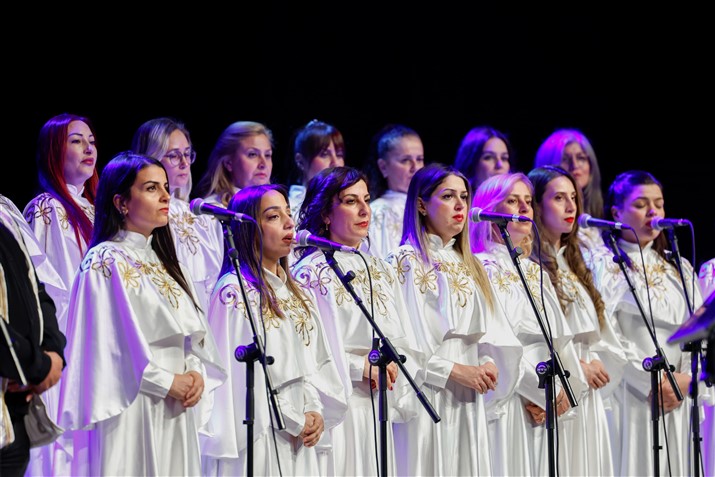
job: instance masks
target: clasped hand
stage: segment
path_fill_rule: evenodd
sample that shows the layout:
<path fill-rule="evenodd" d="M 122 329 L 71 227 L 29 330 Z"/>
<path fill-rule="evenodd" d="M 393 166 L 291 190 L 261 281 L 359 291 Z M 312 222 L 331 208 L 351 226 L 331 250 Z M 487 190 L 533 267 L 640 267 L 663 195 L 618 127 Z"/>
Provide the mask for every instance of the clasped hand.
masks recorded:
<path fill-rule="evenodd" d="M 543 424 L 545 421 L 545 410 L 533 402 L 528 402 L 525 406 L 534 421 L 538 424 Z M 556 408 L 557 416 L 561 416 L 571 408 L 570 404 L 567 398 L 565 391 L 561 388 L 556 400 Z"/>
<path fill-rule="evenodd" d="M 315 446 L 319 441 L 324 430 L 324 423 L 322 415 L 314 411 L 305 412 L 305 425 L 299 436 L 303 439 L 303 445 L 307 447 Z"/>
<path fill-rule="evenodd" d="M 202 396 L 204 389 L 204 380 L 200 373 L 196 371 L 190 371 L 183 374 L 175 374 L 171 387 L 169 391 L 168 395 L 182 402 L 182 405 L 186 408 L 195 406 Z"/>

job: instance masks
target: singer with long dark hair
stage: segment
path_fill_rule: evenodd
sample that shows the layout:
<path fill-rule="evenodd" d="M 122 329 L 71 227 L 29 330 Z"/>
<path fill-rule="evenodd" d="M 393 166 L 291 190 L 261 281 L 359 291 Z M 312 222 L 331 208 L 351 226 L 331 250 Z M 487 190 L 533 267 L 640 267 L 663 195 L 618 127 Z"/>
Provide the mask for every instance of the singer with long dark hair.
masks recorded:
<path fill-rule="evenodd" d="M 345 420 L 332 430 L 336 475 L 372 475 L 378 472 L 378 455 L 385 444 L 388 457 L 387 468 L 390 476 L 396 473 L 391 422 L 406 418 L 404 413 L 423 411 L 416 400 L 406 395 L 414 392 L 394 361 L 387 365 L 388 422 L 386 443 L 378 439 L 377 366 L 372 366 L 368 359 L 376 335 L 369 321 L 328 262 L 325 254 L 315 246 L 300 248 L 300 259 L 292 268 L 295 279 L 314 297 L 345 387 L 348 410 Z M 306 229 L 311 234 L 358 250 L 367 236 L 371 215 L 368 181 L 364 173 L 352 167 L 335 167 L 322 170 L 309 181 L 300 212 L 299 232 Z M 418 345 L 407 317 L 408 313 L 395 271 L 388 263 L 377 257 L 336 250 L 332 256 L 344 275 L 351 272 L 355 275 L 350 284 L 377 324 L 399 353 L 407 357 L 406 368 L 413 377 L 422 366 Z M 402 409 L 396 401 L 404 396 L 409 409 Z"/>
<path fill-rule="evenodd" d="M 407 422 L 394 424 L 398 475 L 493 475 L 487 424 L 488 412 L 499 415 L 498 401 L 512 393 L 510 388 L 497 389 L 503 373 L 505 384 L 513 383 L 519 372 L 521 345 L 514 335 L 501 307 L 496 301 L 484 266 L 471 252 L 467 225 L 471 200 L 469 184 L 465 176 L 451 166 L 433 163 L 416 172 L 408 188 L 401 246 L 386 258 L 395 267 L 408 307 L 408 317 L 428 358 L 424 372 L 425 382 L 422 389 L 442 419 L 436 425 L 426 413 L 420 413 Z M 460 449 L 458 458 L 447 458 L 456 449 Z M 486 398 L 491 397 L 491 407 L 487 409 Z"/>
<path fill-rule="evenodd" d="M 692 401 L 688 394 L 691 377 L 690 353 L 683 352 L 678 344 L 668 344 L 667 340 L 690 315 L 679 273 L 667 256 L 668 240 L 661 231 L 651 225 L 654 218 L 665 217 L 665 201 L 662 184 L 647 171 L 633 170 L 619 174 L 609 188 L 604 206 L 605 218 L 631 226 L 629 230 L 615 230 L 619 252 L 625 263 L 637 297 L 670 364 L 675 367 L 674 378 L 684 397 L 683 401 L 678 400 L 668 380 L 662 371 L 659 394 L 662 408 L 659 458 L 661 475 L 689 475 L 691 470 L 690 411 Z M 624 274 L 614 259 L 614 251 L 604 246 L 592 251 L 589 263 L 606 304 L 607 316 L 612 316 L 628 359 L 623 378 L 612 402 L 615 421 L 614 449 L 621 449 L 613 470 L 618 475 L 653 475 L 653 439 L 650 402 L 652 386 L 650 373 L 643 368 L 643 359 L 654 356 L 654 344 Z M 699 283 L 693 277 L 693 267 L 684 256 L 681 261 L 689 298 L 694 310 L 703 304 Z"/>
<path fill-rule="evenodd" d="M 220 353 L 226 362 L 232 362 L 227 382 L 215 390 L 215 403 L 202 446 L 204 475 L 246 475 L 248 445 L 245 421 L 247 397 L 246 364 L 234 362 L 236 347 L 253 343 L 253 329 L 246 312 L 248 305 L 265 350 L 275 361 L 268 368 L 286 428 L 282 430 L 273 429 L 262 366 L 256 362 L 254 391 L 253 475 L 333 475 L 329 430 L 342 420 L 347 406 L 341 380 L 319 320 L 315 304 L 289 274 L 287 257 L 290 252 L 294 236 L 294 225 L 284 185 L 267 184 L 246 187 L 237 192 L 229 203 L 229 210 L 255 217 L 256 224 L 234 221 L 231 225 L 240 271 L 239 277 L 230 258 L 226 256 L 221 277 L 213 293 L 208 316 Z M 243 280 L 249 304 L 245 303 L 239 280 Z"/>
<path fill-rule="evenodd" d="M 130 152 L 121 152 L 103 168 L 97 192 L 95 229 L 87 253 L 80 266 L 71 292 L 66 333 L 68 340 L 66 373 L 60 381 L 59 408 L 59 425 L 73 432 L 72 475 L 197 475 L 201 473 L 198 430 L 209 415 L 196 408 L 205 393 L 207 368 L 213 368 L 216 374 L 222 374 L 224 366 L 187 272 L 178 260 L 168 223 L 170 192 L 166 171 L 160 162 L 150 157 Z M 210 397 L 203 404 L 210 407 Z"/>
<path fill-rule="evenodd" d="M 561 470 L 567 475 L 582 475 L 603 476 L 614 475 L 612 448 L 604 399 L 608 398 L 615 386 L 607 386 L 612 379 L 617 383 L 620 379 L 626 357 L 610 320 L 606 315 L 605 304 L 594 283 L 593 277 L 583 258 L 578 219 L 583 210 L 581 195 L 576 181 L 570 173 L 558 166 L 542 166 L 529 171 L 528 176 L 534 187 L 533 209 L 535 223 L 541 234 L 541 242 L 535 242 L 531 255 L 532 260 L 541 261 L 543 269 L 550 277 L 569 326 L 574 335 L 573 342 L 589 385 L 588 393 L 581 399 L 574 419 L 559 423 L 564 427 L 571 455 L 570 468 Z"/>
<path fill-rule="evenodd" d="M 524 285 L 514 264 L 499 225 L 488 220 L 471 224 L 471 249 L 484 264 L 498 301 L 504 310 L 514 333 L 522 344 L 521 371 L 512 385 L 514 392 L 503 407 L 501 416 L 488 423 L 493 454 L 494 471 L 496 475 L 547 475 L 549 471 L 547 432 L 545 428 L 546 410 L 545 390 L 540 388 L 535 366 L 550 358 L 549 349 Z M 521 249 L 520 264 L 531 295 L 540 314 L 549 328 L 554 347 L 566 371 L 570 373 L 569 383 L 578 402 L 588 389 L 573 343 L 573 335 L 561 309 L 554 287 L 547 273 L 540 269 L 539 263 L 529 258 L 536 238 L 532 229 L 532 222 L 508 222 L 506 230 L 514 247 Z M 476 191 L 471 205 L 487 211 L 533 218 L 533 186 L 526 175 L 519 173 L 496 175 L 484 181 Z M 573 418 L 578 409 L 571 407 L 559 379 L 555 378 L 553 395 L 557 398 L 553 410 L 559 424 L 556 440 L 557 466 L 563 472 L 570 467 L 569 443 L 562 422 Z"/>

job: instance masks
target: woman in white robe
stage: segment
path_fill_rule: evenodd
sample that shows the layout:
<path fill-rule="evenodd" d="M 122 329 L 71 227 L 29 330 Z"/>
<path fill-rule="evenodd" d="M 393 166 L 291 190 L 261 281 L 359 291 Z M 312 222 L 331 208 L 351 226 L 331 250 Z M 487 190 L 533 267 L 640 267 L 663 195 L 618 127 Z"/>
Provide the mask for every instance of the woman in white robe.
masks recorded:
<path fill-rule="evenodd" d="M 208 158 L 207 168 L 192 194 L 203 198 L 209 203 L 225 208 L 234 194 L 242 188 L 251 185 L 258 185 L 270 183 L 273 166 L 273 134 L 271 130 L 261 123 L 250 121 L 236 121 L 228 126 L 221 134 L 217 140 Z"/>
<path fill-rule="evenodd" d="M 535 243 L 531 255 L 534 261 L 541 259 L 543 267 L 551 279 L 570 328 L 574 336 L 573 342 L 589 386 L 588 393 L 581 399 L 573 420 L 563 422 L 568 440 L 571 456 L 569 469 L 561 469 L 569 475 L 609 476 L 614 474 L 613 453 L 604 398 L 613 390 L 613 386 L 606 387 L 610 381 L 619 382 L 626 362 L 625 354 L 609 320 L 605 316 L 605 304 L 594 284 L 593 277 L 583 258 L 577 218 L 582 214 L 582 200 L 576 181 L 568 172 L 557 166 L 543 166 L 534 169 L 527 174 L 534 187 L 533 207 L 535 224 L 541 235 L 541 241 Z"/>
<path fill-rule="evenodd" d="M 662 400 L 665 413 L 659 413 L 659 443 L 662 448 L 658 451 L 659 475 L 689 475 L 692 457 L 690 429 L 692 400 L 689 396 L 690 376 L 690 353 L 682 351 L 679 344 L 668 344 L 667 340 L 690 315 L 679 273 L 674 265 L 666 261 L 667 238 L 651 226 L 652 218 L 665 216 L 662 186 L 652 175 L 644 171 L 628 171 L 619 175 L 610 186 L 606 201 L 607 220 L 619 221 L 631 228 L 616 232 L 618 254 L 625 259 L 626 269 L 637 298 L 670 365 L 675 367 L 673 374 L 684 400 L 678 401 L 664 372 L 659 371 L 661 384 L 659 395 Z M 651 373 L 643 369 L 643 359 L 655 356 L 655 346 L 631 289 L 619 265 L 614 262 L 614 252 L 605 247 L 593 250 L 588 262 L 607 307 L 607 316 L 613 316 L 613 324 L 628 358 L 623 377 L 613 397 L 614 446 L 621 450 L 614 468 L 615 473 L 621 475 L 655 475 L 651 407 Z M 687 259 L 681 258 L 689 298 L 694 310 L 703 303 L 699 283 L 688 280 L 694 271 Z M 698 396 L 705 399 L 709 392 L 701 387 Z"/>
<path fill-rule="evenodd" d="M 702 449 L 708 449 L 713 452 L 703 453 L 704 462 L 703 463 L 704 475 L 715 475 L 715 443 L 715 396 L 711 396 L 711 401 L 708 405 L 704 406 L 704 419 L 701 427 L 702 431 L 703 445 Z M 702 264 L 699 270 L 699 281 L 704 299 L 707 300 L 715 291 L 715 257 Z M 705 351 L 704 349 L 702 353 L 714 353 L 708 358 L 712 361 L 715 357 L 715 350 L 711 349 Z"/>
<path fill-rule="evenodd" d="M 294 228 L 285 188 L 279 184 L 246 187 L 235 195 L 228 208 L 255 218 L 260 234 L 244 230 L 252 224 L 233 223 L 232 230 L 243 286 L 239 282 L 233 263 L 227 259 L 222 276 L 214 292 L 209 310 L 209 319 L 220 353 L 229 366 L 230 372 L 225 384 L 216 389 L 214 409 L 202 439 L 202 447 L 204 475 L 336 475 L 330 465 L 329 430 L 341 421 L 347 408 L 342 383 L 317 316 L 317 308 L 288 273 L 287 257 L 291 250 Z M 251 361 L 254 370 L 252 450 L 253 466 L 249 473 L 247 458 L 248 450 L 246 417 L 248 363 L 234 360 L 237 346 L 254 346 L 254 333 L 244 299 L 244 291 L 250 304 L 249 309 L 265 353 L 275 361 L 267 367 L 285 427 L 282 431 L 271 424 L 277 420 L 267 397 L 266 380 L 260 361 Z"/>
<path fill-rule="evenodd" d="M 493 295 L 486 273 L 481 263 L 471 252 L 467 223 L 470 193 L 467 179 L 454 168 L 434 162 L 416 172 L 409 185 L 403 232 L 403 244 L 387 259 L 394 266 L 405 296 L 409 317 L 423 349 L 428 355 L 423 392 L 441 419 L 436 425 L 427 413 L 420 413 L 407 422 L 393 424 L 397 454 L 397 470 L 399 475 L 492 475 L 485 395 L 496 390 L 500 374 L 499 365 L 487 351 L 491 348 L 481 341 L 490 327 L 496 326 L 500 329 L 491 336 L 500 338 L 495 347 L 512 356 L 510 374 L 518 374 L 521 349 Z M 504 345 L 511 336 L 511 346 Z"/>
<path fill-rule="evenodd" d="M 371 366 L 368 356 L 373 346 L 374 329 L 355 299 L 327 261 L 326 254 L 311 246 L 300 250 L 304 253 L 292 269 L 293 276 L 314 298 L 345 388 L 348 410 L 344 421 L 332 430 L 336 475 L 373 475 L 384 465 L 390 476 L 396 472 L 391 422 L 405 419 L 408 413 L 425 412 L 414 400 L 405 399 L 408 405 L 405 409 L 396 406 L 399 398 L 415 391 L 394 361 L 386 365 L 387 399 L 385 439 L 382 439 L 378 418 L 378 366 Z M 336 167 L 323 170 L 310 181 L 300 214 L 304 219 L 299 225 L 299 230 L 305 229 L 313 235 L 356 249 L 367 236 L 370 218 L 369 195 L 366 176 L 355 168 Z M 396 351 L 406 357 L 405 368 L 417 382 L 416 372 L 423 368 L 421 355 L 407 317 L 407 309 L 393 268 L 385 261 L 374 256 L 338 251 L 331 254 L 341 273 L 355 277 L 348 283 L 385 337 L 389 339 Z M 387 453 L 387 462 L 380 462 L 378 456 L 384 448 Z"/>
<path fill-rule="evenodd" d="M 371 152 L 367 168 L 370 181 L 370 190 L 372 199 L 370 205 L 372 212 L 369 230 L 369 253 L 384 259 L 400 245 L 402 234 L 402 227 L 409 184 L 414 174 L 424 166 L 424 148 L 420 137 L 415 130 L 399 124 L 389 124 L 382 128 L 372 139 Z"/>
<path fill-rule="evenodd" d="M 308 182 L 319 172 L 326 168 L 345 165 L 345 143 L 342 133 L 334 126 L 319 120 L 314 119 L 294 132 L 291 140 L 293 173 L 295 182 L 289 186 L 289 200 L 295 224 L 299 224 L 299 213 L 305 197 Z"/>
<path fill-rule="evenodd" d="M 168 174 L 172 197 L 170 204 L 169 223 L 179 260 L 189 271 L 198 294 L 201 307 L 204 311 L 208 310 L 209 301 L 221 269 L 224 253 L 223 225 L 215 218 L 207 215 L 197 215 L 190 209 L 189 200 L 192 187 L 192 179 L 191 166 L 196 159 L 196 153 L 192 146 L 190 135 L 184 124 L 173 119 L 162 117 L 147 121 L 140 126 L 135 133 L 132 142 L 132 150 L 137 153 L 147 155 L 161 161 Z"/>
<path fill-rule="evenodd" d="M 199 307 L 191 280 L 178 261 L 168 224 L 170 194 L 166 172 L 160 162 L 146 156 L 121 152 L 105 166 L 99 184 L 96 202 L 98 213 L 90 249 L 82 263 L 72 288 L 67 325 L 67 367 L 60 383 L 59 406 L 60 425 L 75 432 L 71 475 L 197 475 L 201 473 L 198 429 L 208 417 L 208 412 L 198 413 L 195 407 L 204 394 L 206 372 L 209 367 L 222 379 L 223 364 L 204 316 Z"/>
<path fill-rule="evenodd" d="M 92 234 L 95 210 L 94 205 L 98 176 L 96 166 L 98 157 L 94 129 L 89 119 L 78 115 L 64 113 L 53 117 L 44 124 L 38 136 L 37 161 L 39 180 L 43 192 L 35 197 L 25 206 L 23 214 L 33 233 L 40 252 L 62 282 L 46 289 L 57 306 L 57 317 L 61 332 L 65 330 L 70 289 Z M 28 474 L 34 475 L 66 474 L 71 454 L 71 444 L 61 436 L 55 443 L 33 449 Z M 56 421 L 58 385 L 42 395 L 50 417 Z M 38 276 L 44 273 L 47 267 L 38 267 Z M 33 261 L 41 256 L 33 253 Z"/>
<path fill-rule="evenodd" d="M 549 348 L 528 295 L 499 229 L 494 222 L 482 221 L 472 224 L 470 229 L 472 249 L 485 266 L 498 301 L 502 306 L 514 333 L 522 345 L 521 371 L 516 377 L 515 392 L 504 407 L 502 417 L 489 421 L 490 444 L 493 451 L 494 472 L 498 475 L 544 475 L 549 473 L 548 436 L 545 426 L 546 389 L 539 388 L 539 378 L 535 370 L 538 364 L 550 360 Z M 587 385 L 572 341 L 573 337 L 558 302 L 554 288 L 547 274 L 541 271 L 539 264 L 528 258 L 533 240 L 531 222 L 510 222 L 506 228 L 514 247 L 519 248 L 523 256 L 519 258 L 520 266 L 539 314 L 550 332 L 551 340 L 565 370 L 571 373 L 568 382 L 578 403 L 586 391 Z M 533 214 L 532 206 L 533 186 L 523 173 L 496 175 L 482 182 L 475 194 L 472 205 L 486 211 L 531 218 Z M 569 450 L 563 422 L 574 417 L 575 409 L 571 407 L 559 376 L 555 374 L 553 378 L 555 403 L 552 407 L 555 421 L 554 435 L 556 462 L 562 472 L 569 467 Z"/>

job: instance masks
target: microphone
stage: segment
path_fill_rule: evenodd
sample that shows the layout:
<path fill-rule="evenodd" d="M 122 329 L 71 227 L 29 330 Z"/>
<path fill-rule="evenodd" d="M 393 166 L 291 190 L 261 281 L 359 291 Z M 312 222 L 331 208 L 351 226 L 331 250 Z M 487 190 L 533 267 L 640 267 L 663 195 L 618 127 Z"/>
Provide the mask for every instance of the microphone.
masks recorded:
<path fill-rule="evenodd" d="M 295 238 L 295 240 L 299 246 L 313 246 L 322 250 L 326 250 L 339 251 L 349 253 L 360 253 L 357 249 L 331 241 L 325 238 L 314 235 L 304 228 L 298 232 Z"/>
<path fill-rule="evenodd" d="M 588 214 L 583 214 L 579 216 L 578 225 L 583 228 L 591 228 L 616 229 L 618 230 L 623 229 L 633 229 L 629 225 L 619 222 L 615 222 L 599 219 L 594 218 Z"/>
<path fill-rule="evenodd" d="M 207 203 L 201 198 L 195 198 L 190 203 L 190 210 L 196 215 L 210 215 L 220 220 L 231 221 L 233 220 L 241 222 L 249 222 L 256 223 L 255 219 L 246 214 L 231 211 L 227 209 Z"/>
<path fill-rule="evenodd" d="M 486 211 L 478 207 L 473 207 L 470 212 L 470 220 L 475 223 L 486 221 L 493 222 L 498 224 L 505 225 L 509 222 L 533 222 L 529 217 L 513 214 L 515 215 L 504 214 Z"/>
<path fill-rule="evenodd" d="M 678 227 L 691 226 L 691 222 L 686 219 L 669 219 L 658 217 L 654 217 L 651 222 L 651 227 L 656 230 L 672 229 Z"/>

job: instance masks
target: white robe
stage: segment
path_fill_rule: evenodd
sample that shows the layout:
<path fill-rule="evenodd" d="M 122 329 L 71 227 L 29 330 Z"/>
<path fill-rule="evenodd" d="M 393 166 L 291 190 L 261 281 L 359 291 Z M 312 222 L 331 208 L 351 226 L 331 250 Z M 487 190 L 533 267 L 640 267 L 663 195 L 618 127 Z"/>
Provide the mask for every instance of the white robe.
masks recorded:
<path fill-rule="evenodd" d="M 285 275 L 280 277 L 266 270 L 267 284 L 274 290 L 280 307 L 287 317 L 280 318 L 267 311 L 262 317 L 259 313 L 259 296 L 255 288 L 244 281 L 252 316 L 267 355 L 275 360 L 268 370 L 285 426 L 283 431 L 273 427 L 263 368 L 258 360 L 253 362 L 254 376 L 253 400 L 253 475 L 319 475 L 335 475 L 330 469 L 322 469 L 321 456 L 316 453 L 329 445 L 329 430 L 343 420 L 347 407 L 341 380 L 331 354 L 313 303 L 309 303 L 309 312 L 304 309 L 285 283 Z M 247 315 L 245 302 L 235 271 L 222 276 L 212 297 L 209 313 L 209 319 L 219 350 L 230 371 L 225 383 L 216 389 L 212 415 L 202 437 L 202 451 L 205 475 L 246 475 L 248 447 L 246 417 L 248 363 L 236 361 L 235 354 L 236 347 L 252 345 L 254 333 Z M 305 424 L 305 413 L 311 411 L 319 412 L 324 418 L 326 439 L 315 447 L 305 448 L 299 435 Z M 276 456 L 274 444 L 279 449 Z"/>
<path fill-rule="evenodd" d="M 390 190 L 387 190 L 382 196 L 372 201 L 370 205 L 372 213 L 369 227 L 370 247 L 370 253 L 381 258 L 386 259 L 390 252 L 396 251 L 401 242 L 403 223 L 407 194 Z"/>
<path fill-rule="evenodd" d="M 321 319 L 344 384 L 348 409 L 345 420 L 332 430 L 336 475 L 375 475 L 379 467 L 377 455 L 384 444 L 388 454 L 387 471 L 389 475 L 395 475 L 394 445 L 391 422 L 398 420 L 405 420 L 416 412 L 427 412 L 423 409 L 411 407 L 403 409 L 396 405 L 400 397 L 414 391 L 400 369 L 392 391 L 387 391 L 388 408 L 385 443 L 381 442 L 378 389 L 373 390 L 374 402 L 371 398 L 370 382 L 363 376 L 365 357 L 373 347 L 373 328 L 362 310 L 326 261 L 323 252 L 315 251 L 295 264 L 292 272 L 296 280 L 315 298 Z M 355 278 L 349 283 L 376 324 L 398 353 L 406 356 L 405 369 L 417 381 L 416 372 L 423 368 L 423 359 L 410 324 L 403 296 L 393 268 L 383 260 L 369 255 L 335 252 L 335 259 L 344 274 L 355 273 Z M 370 266 L 368 274 L 363 257 Z"/>
<path fill-rule="evenodd" d="M 643 359 L 655 356 L 655 346 L 628 284 L 618 264 L 613 262 L 613 253 L 605 246 L 591 251 L 588 261 L 607 307 L 607 315 L 614 320 L 613 324 L 628 359 L 619 387 L 614 391 L 612 407 L 612 439 L 614 448 L 621 451 L 615 455 L 614 472 L 621 475 L 653 475 L 653 441 L 651 407 L 648 398 L 651 388 L 651 373 L 644 370 Z M 690 374 L 690 354 L 681 352 L 680 345 L 667 343 L 668 338 L 675 332 L 686 318 L 690 316 L 677 270 L 652 249 L 652 241 L 643 247 L 642 254 L 650 287 L 646 289 L 639 245 L 619 240 L 619 246 L 628 254 L 636 269 L 626 269 L 639 301 L 650 323 L 651 313 L 658 342 L 676 372 Z M 689 475 L 691 456 L 689 426 L 692 400 L 686 391 L 681 406 L 659 418 L 659 465 L 661 475 L 668 475 L 668 455 L 670 460 L 672 475 Z M 688 292 L 694 307 L 700 306 L 703 301 L 699 285 L 688 281 Z M 686 278 L 691 276 L 692 268 L 687 259 L 681 259 Z"/>
<path fill-rule="evenodd" d="M 206 378 L 206 368 L 212 368 L 217 375 L 223 374 L 224 366 L 203 313 L 197 311 L 191 299 L 166 271 L 151 246 L 151 240 L 138 233 L 121 231 L 113 239 L 92 247 L 83 260 L 72 288 L 67 329 L 68 345 L 66 350 L 67 366 L 60 384 L 59 405 L 60 425 L 73 432 L 74 446 L 71 475 L 199 475 L 201 471 L 198 428 L 208 419 L 209 408 L 198 406 L 186 409 L 168 393 L 175 375 L 194 370 Z M 211 400 L 210 392 L 205 392 L 201 400 Z"/>
<path fill-rule="evenodd" d="M 601 233 L 601 229 L 593 227 L 588 228 L 584 227 L 580 227 L 578 231 L 578 238 L 580 241 L 582 247 L 588 250 L 593 249 L 604 246 L 604 242 Z"/>
<path fill-rule="evenodd" d="M 486 352 L 491 348 L 482 342 L 488 328 L 497 325 L 500 331 L 491 335 L 499 338 L 499 347 L 511 336 L 511 346 L 504 346 L 501 350 L 511 355 L 511 368 L 504 373 L 518 374 L 521 346 L 513 335 L 499 304 L 494 302 L 495 310 L 490 310 L 483 295 L 469 274 L 460 255 L 454 249 L 454 238 L 444 245 L 438 236 L 429 235 L 429 247 L 433 263 L 426 265 L 413 246 L 408 243 L 398 248 L 387 259 L 396 269 L 398 279 L 402 286 L 412 325 L 428 358 L 422 391 L 442 420 L 435 424 L 427 413 L 420 413 L 405 423 L 393 424 L 398 475 L 492 475 L 485 395 L 448 379 L 454 364 L 477 366 L 496 360 Z M 503 363 L 495 363 L 499 369 Z"/>
<path fill-rule="evenodd" d="M 42 193 L 30 201 L 24 209 L 23 214 L 30 226 L 47 258 L 69 289 L 72 284 L 84 254 L 87 250 L 87 244 L 79 234 L 76 235 L 68 220 L 67 212 L 63 205 L 49 193 Z M 94 206 L 85 198 L 81 195 L 84 189 L 78 190 L 68 183 L 67 187 L 72 197 L 93 223 L 95 213 Z M 64 323 L 60 321 L 60 329 L 64 330 Z"/>
<path fill-rule="evenodd" d="M 297 227 L 298 224 L 299 212 L 305 197 L 306 187 L 298 184 L 294 184 L 289 187 L 288 196 L 292 216 Z"/>
<path fill-rule="evenodd" d="M 66 329 L 69 292 L 83 255 L 87 250 L 87 244 L 79 234 L 76 235 L 67 218 L 67 212 L 63 205 L 49 193 L 42 193 L 30 201 L 24 209 L 24 215 L 35 239 L 30 248 L 33 261 L 36 265 L 39 279 L 47 284 L 47 290 L 56 305 L 58 325 L 63 333 Z M 71 443 L 62 436 L 55 442 L 32 450 L 30 464 L 25 475 L 62 475 L 68 473 L 72 450 Z M 90 220 L 94 222 L 94 207 L 86 198 L 81 195 L 84 189 L 79 190 L 71 184 L 67 184 L 68 191 Z M 59 386 L 54 386 L 41 396 L 51 417 L 56 422 Z"/>
<path fill-rule="evenodd" d="M 715 475 L 715 403 L 715 399 L 711 399 L 710 403 L 704 407 L 704 419 L 701 428 L 702 432 L 703 444 L 704 475 Z M 700 268 L 699 273 L 699 280 L 704 299 L 707 299 L 711 294 L 715 293 L 715 257 L 703 263 Z M 704 349 L 702 353 L 715 353 L 715 349 L 706 351 Z"/>
<path fill-rule="evenodd" d="M 548 435 L 544 424 L 537 425 L 526 410 L 525 405 L 530 400 L 545 410 L 545 389 L 539 388 L 539 380 L 536 370 L 537 365 L 550 359 L 549 350 L 524 286 L 505 245 L 492 243 L 486 252 L 476 254 L 484 264 L 498 300 L 501 304 L 515 334 L 523 346 L 521 371 L 515 384 L 516 392 L 503 407 L 503 414 L 500 418 L 489 421 L 489 433 L 496 475 L 545 475 L 549 474 L 548 445 Z M 578 404 L 588 389 L 572 340 L 573 336 L 562 312 L 552 284 L 545 271 L 541 274 L 539 265 L 528 258 L 520 257 L 520 265 L 540 315 L 548 323 L 554 347 L 559 356 L 563 366 L 570 374 L 568 381 Z M 575 407 L 556 419 L 559 432 L 554 431 L 555 452 L 559 454 L 557 464 L 561 473 L 570 467 L 569 445 L 563 422 L 575 417 Z M 563 387 L 558 376 L 553 376 L 555 398 Z M 540 285 L 543 277 L 543 301 Z"/>
<path fill-rule="evenodd" d="M 224 246 L 223 229 L 220 221 L 213 217 L 206 215 L 196 215 L 192 212 L 188 203 L 175 197 L 170 202 L 169 223 L 176 249 L 178 260 L 188 269 L 198 294 L 198 298 L 201 308 L 206 313 L 209 305 L 211 294 L 219 276 L 223 262 L 224 252 Z"/>
<path fill-rule="evenodd" d="M 601 361 L 609 375 L 612 383 L 620 382 L 623 367 L 627 362 L 626 357 L 609 319 L 605 318 L 603 328 L 599 325 L 597 313 L 594 304 L 585 288 L 570 268 L 564 255 L 565 247 L 561 247 L 557 255 L 558 275 L 561 287 L 568 299 L 565 312 L 566 320 L 574 336 L 573 343 L 579 358 L 588 363 L 597 360 Z M 567 475 L 614 476 L 613 453 L 608 423 L 607 405 L 603 398 L 608 398 L 615 385 L 610 385 L 597 389 L 589 388 L 587 393 L 582 397 L 573 420 L 567 420 L 562 423 L 568 440 L 571 456 L 569 469 L 560 469 Z"/>

